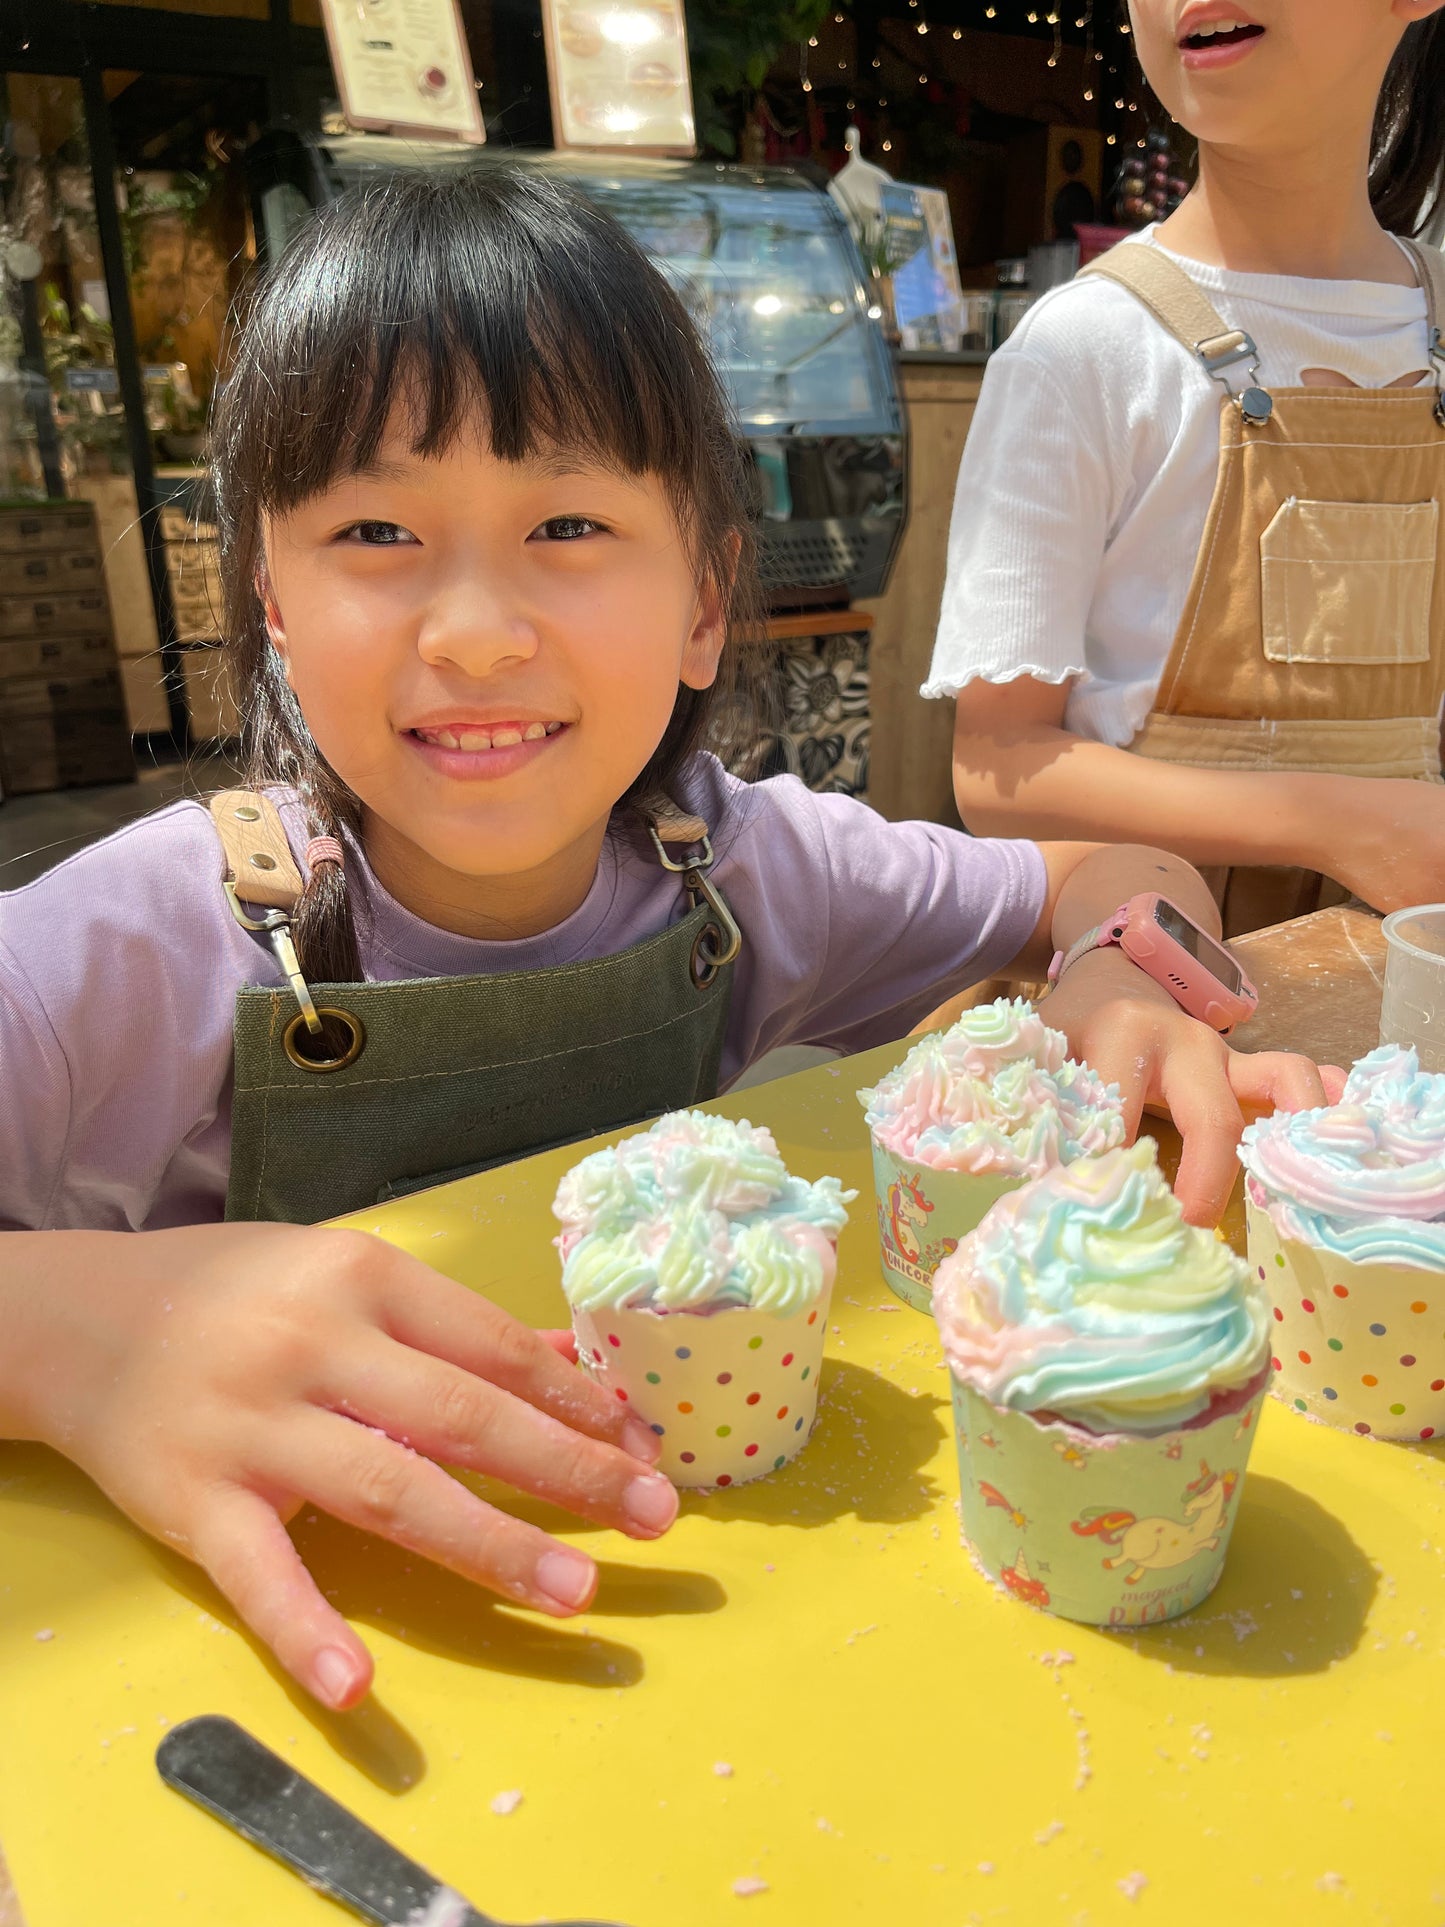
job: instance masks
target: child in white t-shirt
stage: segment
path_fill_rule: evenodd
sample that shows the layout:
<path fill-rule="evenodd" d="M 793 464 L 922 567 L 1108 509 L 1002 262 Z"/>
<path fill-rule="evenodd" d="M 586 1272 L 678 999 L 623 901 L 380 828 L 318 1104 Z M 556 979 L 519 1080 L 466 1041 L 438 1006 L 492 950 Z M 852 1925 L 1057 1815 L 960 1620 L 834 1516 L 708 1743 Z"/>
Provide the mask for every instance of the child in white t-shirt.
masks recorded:
<path fill-rule="evenodd" d="M 1412 230 L 1432 209 L 1445 161 L 1445 111 L 1419 139 L 1420 100 L 1445 98 L 1445 20 L 1438 0 L 1271 0 L 1247 13 L 1221 0 L 1133 0 L 1136 46 L 1155 92 L 1200 141 L 1199 183 L 1178 211 L 1036 306 L 990 364 L 959 476 L 941 621 L 926 696 L 958 695 L 954 788 L 965 823 L 983 834 L 1149 836 L 1203 865 L 1301 865 L 1327 873 L 1383 909 L 1445 895 L 1445 798 L 1439 794 L 1438 712 L 1445 681 L 1445 590 L 1435 590 L 1438 501 L 1445 492 L 1445 429 L 1433 412 L 1442 363 L 1431 356 L 1432 281 L 1445 281 L 1435 250 L 1406 248 L 1381 222 Z M 1235 905 L 1234 926 L 1305 902 L 1278 890 Z"/>

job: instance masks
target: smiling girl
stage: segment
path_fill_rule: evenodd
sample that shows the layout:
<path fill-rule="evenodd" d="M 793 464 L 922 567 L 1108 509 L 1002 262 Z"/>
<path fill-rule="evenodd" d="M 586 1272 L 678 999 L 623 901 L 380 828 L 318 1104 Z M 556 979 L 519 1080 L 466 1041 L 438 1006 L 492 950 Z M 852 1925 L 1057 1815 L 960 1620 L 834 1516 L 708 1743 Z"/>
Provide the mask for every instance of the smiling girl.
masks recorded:
<path fill-rule="evenodd" d="M 485 1503 L 441 1466 L 476 1469 L 643 1539 L 665 1531 L 678 1509 L 652 1434 L 575 1370 L 556 1343 L 380 1240 L 314 1222 L 423 1183 L 706 1098 L 768 1048 L 797 1039 L 852 1050 L 901 1035 L 951 990 L 1000 970 L 1036 975 L 1137 890 L 1162 890 L 1208 925 L 1211 899 L 1189 867 L 1156 851 L 973 840 L 928 824 L 888 825 L 860 804 L 783 779 L 746 788 L 709 754 L 746 657 L 752 535 L 744 459 L 684 309 L 646 259 L 597 209 L 533 172 L 498 164 L 452 177 L 420 176 L 333 206 L 300 237 L 249 306 L 213 429 L 230 641 L 252 749 L 251 787 L 158 812 L 0 901 L 0 1335 L 0 1436 L 46 1441 L 75 1459 L 136 1520 L 200 1563 L 300 1682 L 337 1707 L 367 1691 L 370 1657 L 303 1567 L 284 1526 L 304 1503 L 391 1538 L 529 1607 L 564 1616 L 588 1605 L 598 1576 L 589 1555 Z M 1321 1103 L 1321 1078 L 1303 1059 L 1237 1055 L 1115 949 L 1094 949 L 1067 967 L 1049 1009 L 1078 1052 L 1122 1084 L 1133 1124 L 1145 1103 L 1170 1104 L 1187 1137 L 1180 1188 L 1194 1216 L 1211 1220 L 1229 1190 L 1242 1106 Z"/>
<path fill-rule="evenodd" d="M 1445 587 L 1438 579 L 1439 505 L 1444 489 L 1445 266 L 1436 250 L 1407 244 L 1435 207 L 1445 163 L 1445 21 L 1431 0 L 1130 0 L 1135 46 L 1154 93 L 1199 143 L 1198 183 L 1176 212 L 1037 304 L 990 364 L 959 476 L 945 596 L 927 695 L 957 697 L 954 784 L 964 822 L 987 834 L 1131 836 L 1143 822 L 1158 841 L 1198 864 L 1246 867 L 1218 880 L 1231 932 L 1312 907 L 1318 885 L 1274 865 L 1323 872 L 1383 911 L 1445 895 L 1445 811 L 1438 723 L 1445 682 Z"/>

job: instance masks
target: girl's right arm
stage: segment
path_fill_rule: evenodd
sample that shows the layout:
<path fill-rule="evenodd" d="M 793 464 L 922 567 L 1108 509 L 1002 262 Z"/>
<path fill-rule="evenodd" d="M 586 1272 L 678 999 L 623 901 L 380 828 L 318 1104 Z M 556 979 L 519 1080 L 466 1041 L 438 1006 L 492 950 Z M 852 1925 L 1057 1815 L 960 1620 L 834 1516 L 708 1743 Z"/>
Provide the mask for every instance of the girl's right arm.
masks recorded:
<path fill-rule="evenodd" d="M 1291 864 L 1326 873 L 1381 911 L 1438 899 L 1445 890 L 1445 789 L 1418 781 L 1305 773 L 1215 771 L 1165 763 L 1074 735 L 1062 726 L 1069 686 L 1022 676 L 1008 682 L 970 681 L 957 696 L 953 762 L 955 795 L 962 820 L 976 835 L 1131 842 L 1142 836 L 1196 864 Z"/>
<path fill-rule="evenodd" d="M 46 1443 L 75 1461 L 138 1524 L 200 1564 L 291 1675 L 329 1706 L 350 1707 L 369 1690 L 373 1665 L 364 1644 L 319 1590 L 284 1529 L 303 1504 L 383 1536 L 516 1602 L 561 1617 L 581 1611 L 594 1595 L 598 1571 L 590 1556 L 487 1504 L 441 1469 L 444 1464 L 486 1474 L 640 1540 L 659 1536 L 676 1517 L 677 1492 L 652 1466 L 659 1450 L 653 1434 L 574 1367 L 567 1335 L 532 1332 L 490 1302 L 374 1237 L 340 1228 L 226 1224 L 143 1233 L 7 1232 L 0 1247 L 0 1437 Z"/>

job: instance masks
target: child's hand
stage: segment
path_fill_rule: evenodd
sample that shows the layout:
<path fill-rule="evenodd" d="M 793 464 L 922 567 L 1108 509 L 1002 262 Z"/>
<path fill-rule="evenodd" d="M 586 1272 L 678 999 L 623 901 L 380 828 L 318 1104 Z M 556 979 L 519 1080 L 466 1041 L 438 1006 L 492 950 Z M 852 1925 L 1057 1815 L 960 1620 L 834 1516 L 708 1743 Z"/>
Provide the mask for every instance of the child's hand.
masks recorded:
<path fill-rule="evenodd" d="M 1278 1052 L 1249 1053 L 1235 1050 L 1208 1026 L 1186 1015 L 1163 989 L 1115 950 L 1092 953 L 1073 965 L 1041 1007 L 1047 1022 L 1067 1035 L 1073 1053 L 1121 1089 L 1130 1142 L 1136 1136 L 1144 1109 L 1167 1112 L 1182 1135 L 1184 1148 L 1174 1190 L 1190 1222 L 1213 1228 L 1223 1214 L 1240 1169 L 1235 1150 L 1247 1116 L 1276 1109 L 1301 1110 L 1336 1100 L 1344 1078 L 1340 1071 L 1322 1071 L 1304 1057 Z"/>
<path fill-rule="evenodd" d="M 7 1273 L 19 1283 L 16 1336 L 0 1387 L 0 1432 L 43 1440 L 71 1457 L 138 1523 L 200 1564 L 297 1681 L 334 1708 L 356 1703 L 371 1685 L 372 1660 L 357 1635 L 321 1594 L 284 1528 L 308 1504 L 444 1565 L 513 1601 L 564 1617 L 589 1604 L 598 1574 L 589 1556 L 486 1504 L 441 1469 L 443 1463 L 483 1472 L 637 1538 L 656 1538 L 674 1521 L 678 1496 L 667 1478 L 649 1469 L 659 1449 L 652 1432 L 565 1360 L 565 1340 L 532 1332 L 486 1300 L 377 1239 L 349 1230 L 235 1224 L 131 1235 L 74 1233 L 7 1234 Z"/>

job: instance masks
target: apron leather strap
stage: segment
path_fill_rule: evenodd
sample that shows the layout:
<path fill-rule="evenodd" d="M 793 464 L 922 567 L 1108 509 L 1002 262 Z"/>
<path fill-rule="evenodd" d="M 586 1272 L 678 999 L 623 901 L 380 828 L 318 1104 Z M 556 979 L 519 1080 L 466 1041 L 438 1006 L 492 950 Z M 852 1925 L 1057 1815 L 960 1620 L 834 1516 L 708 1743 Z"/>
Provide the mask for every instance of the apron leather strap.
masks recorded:
<path fill-rule="evenodd" d="M 1250 337 L 1241 330 L 1230 328 L 1184 269 L 1161 248 L 1138 242 L 1121 242 L 1080 271 L 1080 275 L 1096 275 L 1121 285 L 1134 295 L 1188 351 L 1202 361 L 1211 376 L 1231 362 L 1247 358 L 1241 350 L 1255 351 Z"/>
<path fill-rule="evenodd" d="M 305 889 L 277 808 L 261 793 L 232 789 L 213 795 L 208 806 L 226 857 L 226 881 L 233 883 L 236 896 L 249 903 L 292 914 Z"/>
<path fill-rule="evenodd" d="M 684 845 L 702 844 L 708 841 L 708 826 L 702 818 L 682 811 L 662 792 L 653 792 L 640 801 L 639 808 L 644 820 L 655 832 L 660 843 Z"/>

